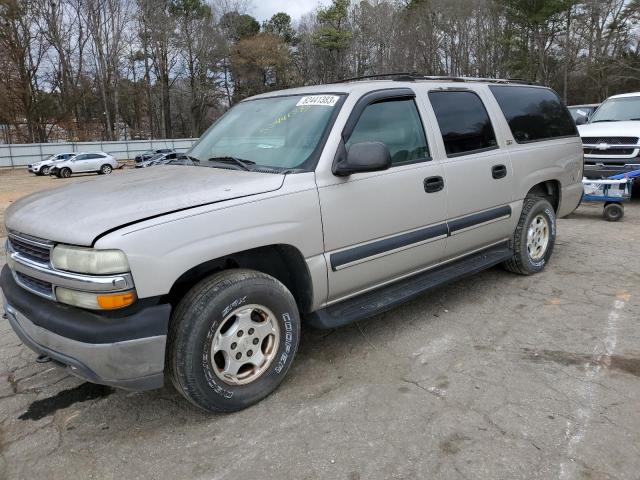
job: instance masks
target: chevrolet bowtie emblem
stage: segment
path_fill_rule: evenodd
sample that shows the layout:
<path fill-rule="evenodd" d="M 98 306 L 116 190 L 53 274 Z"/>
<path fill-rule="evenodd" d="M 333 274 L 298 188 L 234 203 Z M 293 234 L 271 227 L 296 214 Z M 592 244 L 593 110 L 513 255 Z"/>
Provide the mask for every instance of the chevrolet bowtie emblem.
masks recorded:
<path fill-rule="evenodd" d="M 609 144 L 605 143 L 599 143 L 596 148 L 599 150 L 608 150 L 609 148 Z"/>

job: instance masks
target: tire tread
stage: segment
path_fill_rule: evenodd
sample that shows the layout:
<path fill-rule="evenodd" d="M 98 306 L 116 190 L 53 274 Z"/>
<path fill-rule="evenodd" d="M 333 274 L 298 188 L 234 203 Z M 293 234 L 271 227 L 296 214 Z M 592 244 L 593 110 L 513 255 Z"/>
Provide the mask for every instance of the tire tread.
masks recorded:
<path fill-rule="evenodd" d="M 521 214 L 516 228 L 514 233 L 513 242 L 513 251 L 515 252 L 512 258 L 504 262 L 503 265 L 505 269 L 511 272 L 522 275 L 530 275 L 531 273 L 526 267 L 523 262 L 520 254 L 522 247 L 522 240 L 523 238 L 522 231 L 527 228 L 526 220 L 531 210 L 542 200 L 547 201 L 547 198 L 531 195 L 526 197 L 525 197 Z"/>
<path fill-rule="evenodd" d="M 178 345 L 178 340 L 186 338 L 191 323 L 185 319 L 189 316 L 197 316 L 210 300 L 211 302 L 219 292 L 239 282 L 249 280 L 258 280 L 270 284 L 280 290 L 284 296 L 288 296 L 295 305 L 295 301 L 287 288 L 275 278 L 261 272 L 247 269 L 236 269 L 232 270 L 225 270 L 214 274 L 197 283 L 181 300 L 175 310 L 170 322 L 167 341 L 167 348 L 166 371 L 173 385 L 187 400 L 198 408 L 213 412 L 228 413 L 238 409 L 227 409 L 212 405 L 201 393 L 196 386 L 196 379 L 185 366 L 190 364 L 192 352 L 183 345 Z M 293 352 L 297 350 L 297 342 Z M 299 337 L 295 340 L 299 343 Z"/>

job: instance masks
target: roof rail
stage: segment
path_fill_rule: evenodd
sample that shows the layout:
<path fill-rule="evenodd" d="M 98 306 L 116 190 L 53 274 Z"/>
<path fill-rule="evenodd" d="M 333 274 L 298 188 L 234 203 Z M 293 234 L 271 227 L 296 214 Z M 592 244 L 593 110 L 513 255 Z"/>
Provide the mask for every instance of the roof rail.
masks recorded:
<path fill-rule="evenodd" d="M 351 82 L 376 79 L 390 79 L 394 81 L 411 81 L 422 80 L 437 81 L 460 82 L 484 82 L 500 84 L 511 84 L 534 85 L 540 85 L 536 82 L 529 81 L 522 79 L 513 79 L 509 78 L 505 79 L 474 77 L 440 76 L 435 76 L 420 74 L 416 72 L 398 72 L 394 73 L 374 74 L 348 78 L 332 82 L 330 84 Z"/>

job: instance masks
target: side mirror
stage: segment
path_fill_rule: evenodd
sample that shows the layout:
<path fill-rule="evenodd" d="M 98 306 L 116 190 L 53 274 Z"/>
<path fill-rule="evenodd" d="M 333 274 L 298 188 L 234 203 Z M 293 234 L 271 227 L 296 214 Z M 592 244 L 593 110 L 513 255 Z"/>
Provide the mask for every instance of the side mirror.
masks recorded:
<path fill-rule="evenodd" d="M 391 156 L 388 148 L 383 142 L 362 142 L 351 145 L 347 152 L 342 146 L 340 158 L 334 166 L 333 173 L 337 176 L 347 176 L 355 173 L 381 171 L 390 168 L 391 164 Z"/>
<path fill-rule="evenodd" d="M 575 122 L 578 126 L 588 123 L 588 117 L 586 116 L 581 116 L 577 118 Z"/>

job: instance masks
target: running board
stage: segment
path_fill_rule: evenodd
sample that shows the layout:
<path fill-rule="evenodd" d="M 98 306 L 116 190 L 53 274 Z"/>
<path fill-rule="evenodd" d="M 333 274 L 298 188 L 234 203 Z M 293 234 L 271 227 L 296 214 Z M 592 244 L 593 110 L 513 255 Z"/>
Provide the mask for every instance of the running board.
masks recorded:
<path fill-rule="evenodd" d="M 305 317 L 306 322 L 314 327 L 324 329 L 335 328 L 382 313 L 416 297 L 426 291 L 469 275 L 475 274 L 505 261 L 513 257 L 513 252 L 509 247 L 509 241 L 505 242 L 415 275 L 403 279 L 319 310 L 310 314 Z"/>

